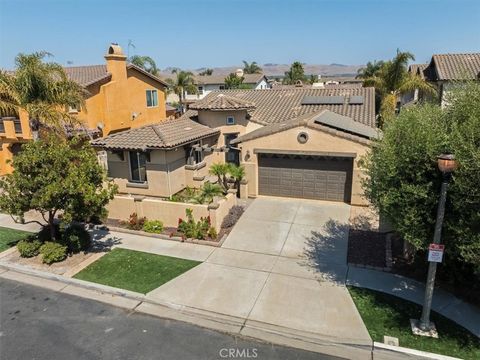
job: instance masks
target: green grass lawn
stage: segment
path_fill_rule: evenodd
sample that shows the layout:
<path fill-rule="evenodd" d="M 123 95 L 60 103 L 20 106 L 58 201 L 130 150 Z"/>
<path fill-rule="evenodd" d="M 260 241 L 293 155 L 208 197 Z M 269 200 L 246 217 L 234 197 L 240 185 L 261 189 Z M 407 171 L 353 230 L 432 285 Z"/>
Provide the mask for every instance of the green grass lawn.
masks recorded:
<path fill-rule="evenodd" d="M 439 335 L 439 339 L 418 336 L 411 334 L 410 319 L 419 319 L 421 315 L 421 306 L 394 296 L 362 288 L 348 287 L 349 291 L 366 326 L 373 340 L 379 342 L 383 342 L 383 335 L 393 336 L 399 338 L 399 346 L 466 359 L 480 359 L 480 339 L 452 321 L 437 313 L 432 313 L 431 318 L 435 323 Z"/>
<path fill-rule="evenodd" d="M 158 255 L 137 251 L 117 248 L 113 250 L 75 275 L 75 278 L 120 288 L 145 294 L 194 267 L 200 263 L 200 262 L 171 257 Z"/>
<path fill-rule="evenodd" d="M 20 240 L 24 239 L 30 235 L 32 234 L 32 233 L 20 230 L 12 229 L 8 228 L 0 227 L 0 252 L 4 251 L 13 246 Z"/>

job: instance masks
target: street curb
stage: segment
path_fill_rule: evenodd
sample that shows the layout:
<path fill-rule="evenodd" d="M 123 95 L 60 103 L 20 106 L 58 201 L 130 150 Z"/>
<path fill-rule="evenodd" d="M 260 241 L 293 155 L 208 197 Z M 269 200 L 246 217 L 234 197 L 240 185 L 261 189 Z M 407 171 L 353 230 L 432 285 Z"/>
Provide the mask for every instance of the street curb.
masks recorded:
<path fill-rule="evenodd" d="M 148 298 L 143 294 L 104 285 L 89 282 L 33 269 L 21 265 L 2 262 L 0 260 L 0 269 L 7 270 L 0 273 L 0 278 L 9 272 L 16 273 L 65 284 L 65 288 L 56 291 L 67 294 L 69 293 L 63 291 L 66 287 L 71 286 L 95 292 L 100 295 L 105 294 L 138 302 L 134 307 L 122 306 L 109 301 L 108 304 L 140 313 L 145 313 L 162 318 L 168 318 L 189 323 L 236 336 L 292 347 L 315 352 L 321 352 L 335 356 L 345 356 L 345 354 L 360 351 L 358 358 L 371 359 L 371 354 L 373 343 L 361 346 L 336 342 L 332 339 L 317 337 L 313 334 L 304 336 L 297 333 L 292 329 L 285 331 L 280 327 L 268 324 L 256 324 L 250 327 L 246 319 L 172 303 L 159 301 Z M 73 295 L 92 299 L 86 292 L 83 296 L 79 294 Z M 44 287 L 40 282 L 30 285 Z M 369 356 L 364 356 L 367 351 Z"/>

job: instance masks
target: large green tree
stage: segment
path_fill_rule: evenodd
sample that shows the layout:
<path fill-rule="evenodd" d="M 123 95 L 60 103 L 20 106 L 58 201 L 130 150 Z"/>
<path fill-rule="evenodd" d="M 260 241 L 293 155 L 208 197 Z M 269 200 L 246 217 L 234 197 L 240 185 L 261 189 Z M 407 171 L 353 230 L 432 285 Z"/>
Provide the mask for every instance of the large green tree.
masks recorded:
<path fill-rule="evenodd" d="M 295 85 L 299 80 L 303 83 L 307 82 L 308 80 L 307 76 L 305 74 L 304 68 L 302 63 L 297 61 L 293 63 L 292 63 L 290 68 L 285 74 L 283 81 L 284 84 L 293 85 Z"/>
<path fill-rule="evenodd" d="M 384 61 L 378 61 L 374 60 L 373 62 L 367 62 L 366 66 L 359 69 L 358 69 L 356 78 L 361 79 L 368 79 L 378 75 L 379 70 L 381 69 L 384 64 Z"/>
<path fill-rule="evenodd" d="M 238 76 L 234 73 L 230 73 L 224 80 L 225 84 L 225 87 L 228 89 L 237 89 L 242 88 L 244 77 L 242 76 Z"/>
<path fill-rule="evenodd" d="M 0 180 L 0 187 L 2 194 L 0 198 L 0 210 L 22 220 L 25 213 L 31 210 L 36 210 L 41 214 L 46 224 L 50 227 L 51 236 L 54 240 L 57 236 L 55 231 L 54 220 L 56 216 L 61 214 L 64 221 L 68 223 L 74 220 L 84 221 L 90 218 L 105 215 L 105 207 L 115 194 L 117 189 L 116 185 L 106 181 L 105 172 L 99 163 L 95 152 L 88 143 L 83 143 L 81 139 L 66 140 L 56 136 L 51 135 L 44 139 L 24 144 L 21 152 L 13 158 L 14 171 Z"/>
<path fill-rule="evenodd" d="M 428 95 L 436 95 L 436 90 L 434 87 L 419 76 L 408 72 L 408 62 L 415 59 L 414 55 L 409 52 L 404 52 L 397 50 L 396 56 L 391 60 L 383 62 L 374 63 L 367 67 L 360 75 L 364 80 L 364 86 L 371 86 L 375 87 L 377 95 L 380 100 L 379 112 L 382 124 L 390 119 L 394 117 L 399 99 L 400 95 L 413 91 L 417 89 Z"/>
<path fill-rule="evenodd" d="M 195 81 L 193 73 L 188 71 L 176 70 L 176 69 L 171 72 L 176 75 L 174 79 L 169 78 L 165 81 L 169 84 L 169 91 L 174 92 L 179 98 L 179 102 L 182 108 L 182 111 L 184 111 L 184 101 L 186 93 L 197 94 L 198 90 L 196 84 L 195 86 Z"/>
<path fill-rule="evenodd" d="M 244 67 L 243 70 L 245 74 L 251 74 L 262 73 L 262 68 L 254 61 L 250 63 L 246 62 L 248 61 L 243 60 Z"/>
<path fill-rule="evenodd" d="M 34 139 L 38 138 L 38 130 L 42 124 L 50 129 L 64 134 L 65 126 L 78 126 L 80 123 L 79 119 L 68 112 L 68 107 L 84 108 L 84 100 L 87 93 L 80 85 L 73 81 L 69 80 L 62 66 L 53 62 L 44 62 L 45 58 L 52 55 L 46 52 L 37 52 L 30 54 L 19 54 L 15 60 L 15 71 L 10 73 L 4 71 L 0 72 L 0 110 L 1 114 L 17 115 L 22 110 L 26 111 L 29 116 Z"/>
<path fill-rule="evenodd" d="M 141 68 L 155 76 L 159 76 L 159 70 L 154 60 L 150 57 L 148 56 L 134 55 L 129 58 L 129 62 Z"/>
<path fill-rule="evenodd" d="M 422 253 L 432 241 L 442 175 L 437 167 L 437 156 L 444 152 L 452 152 L 458 160 L 460 166 L 454 173 L 448 193 L 442 240 L 446 245 L 446 268 L 451 269 L 467 268 L 470 275 L 476 271 L 480 277 L 480 83 L 463 83 L 453 92 L 448 100 L 450 104 L 445 110 L 434 104 L 423 104 L 402 111 L 396 120 L 385 124 L 382 138 L 374 142 L 370 152 L 361 162 L 368 176 L 364 182 L 365 195 L 376 209 L 388 219 L 396 231 L 418 251 Z M 452 276 L 460 276 L 463 271 L 450 271 Z"/>

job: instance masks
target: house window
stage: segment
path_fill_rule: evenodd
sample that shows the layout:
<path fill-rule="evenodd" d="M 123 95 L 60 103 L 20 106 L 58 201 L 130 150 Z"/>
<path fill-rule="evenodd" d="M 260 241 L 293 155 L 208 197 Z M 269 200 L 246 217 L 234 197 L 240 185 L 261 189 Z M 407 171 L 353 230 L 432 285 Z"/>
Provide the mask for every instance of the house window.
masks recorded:
<path fill-rule="evenodd" d="M 0 133 L 5 133 L 4 120 L 2 119 L 0 119 Z"/>
<path fill-rule="evenodd" d="M 220 85 L 219 88 L 221 90 L 225 90 L 225 86 L 224 85 Z"/>
<path fill-rule="evenodd" d="M 129 151 L 131 180 L 134 182 L 141 182 L 143 183 L 147 181 L 146 164 L 147 158 L 148 160 L 148 156 L 145 152 L 141 152 Z"/>
<path fill-rule="evenodd" d="M 15 134 L 22 134 L 22 128 L 21 121 L 18 119 L 16 119 L 13 121 L 14 123 Z"/>
<path fill-rule="evenodd" d="M 234 125 L 235 123 L 235 118 L 232 116 L 227 116 L 226 120 L 226 124 L 229 125 Z"/>
<path fill-rule="evenodd" d="M 146 93 L 147 107 L 154 107 L 158 106 L 158 95 L 157 90 L 146 90 Z"/>
<path fill-rule="evenodd" d="M 194 144 L 189 148 L 188 155 L 187 164 L 190 165 L 195 165 L 201 163 L 204 159 L 204 154 L 203 150 L 196 150 L 202 147 L 202 142 L 197 142 L 199 143 Z"/>
<path fill-rule="evenodd" d="M 198 95 L 202 95 L 203 93 L 203 86 L 198 86 Z"/>

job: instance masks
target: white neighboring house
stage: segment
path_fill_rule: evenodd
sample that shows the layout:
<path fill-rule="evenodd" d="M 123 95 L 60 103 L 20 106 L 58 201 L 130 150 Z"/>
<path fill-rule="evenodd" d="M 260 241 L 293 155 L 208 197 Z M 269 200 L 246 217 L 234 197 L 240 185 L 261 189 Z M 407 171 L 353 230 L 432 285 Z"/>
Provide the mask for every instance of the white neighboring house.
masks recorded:
<path fill-rule="evenodd" d="M 202 99 L 212 91 L 224 90 L 226 89 L 225 82 L 225 78 L 229 75 L 207 75 L 201 76 L 197 75 L 195 78 L 198 94 L 186 94 L 185 100 L 190 101 L 196 101 Z M 247 85 L 253 89 L 270 89 L 271 87 L 266 76 L 263 74 L 244 74 L 243 70 L 237 69 L 235 73 L 240 77 L 244 76 L 243 84 Z"/>

